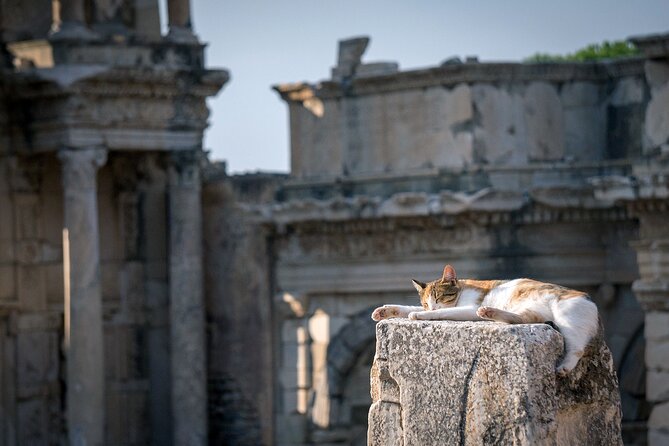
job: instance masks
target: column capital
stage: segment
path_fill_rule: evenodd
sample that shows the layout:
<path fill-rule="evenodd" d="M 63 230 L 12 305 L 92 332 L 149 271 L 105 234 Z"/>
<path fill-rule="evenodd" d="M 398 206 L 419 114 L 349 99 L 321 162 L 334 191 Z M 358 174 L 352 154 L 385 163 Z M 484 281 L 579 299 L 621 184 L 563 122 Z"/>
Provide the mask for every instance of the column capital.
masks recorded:
<path fill-rule="evenodd" d="M 205 155 L 203 151 L 196 149 L 195 150 L 171 152 L 168 157 L 168 179 L 170 187 L 200 187 L 200 167 Z"/>
<path fill-rule="evenodd" d="M 63 184 L 66 189 L 72 188 L 77 189 L 90 189 L 96 187 L 96 173 L 99 167 L 103 166 L 106 162 L 107 158 L 107 150 L 99 148 L 92 148 L 90 149 L 63 149 L 58 152 L 58 157 L 61 161 L 63 169 Z"/>

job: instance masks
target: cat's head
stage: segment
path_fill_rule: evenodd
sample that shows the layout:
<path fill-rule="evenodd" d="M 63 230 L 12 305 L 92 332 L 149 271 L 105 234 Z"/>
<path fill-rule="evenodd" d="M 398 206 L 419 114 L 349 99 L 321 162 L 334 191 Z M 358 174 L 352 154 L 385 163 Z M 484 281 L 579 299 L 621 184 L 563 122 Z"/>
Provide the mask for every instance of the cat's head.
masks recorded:
<path fill-rule="evenodd" d="M 456 274 L 454 268 L 450 265 L 446 265 L 443 272 L 442 278 L 428 283 L 425 283 L 412 279 L 412 283 L 418 292 L 420 297 L 421 304 L 425 310 L 435 310 L 435 309 L 452 307 L 456 305 L 460 290 Z"/>

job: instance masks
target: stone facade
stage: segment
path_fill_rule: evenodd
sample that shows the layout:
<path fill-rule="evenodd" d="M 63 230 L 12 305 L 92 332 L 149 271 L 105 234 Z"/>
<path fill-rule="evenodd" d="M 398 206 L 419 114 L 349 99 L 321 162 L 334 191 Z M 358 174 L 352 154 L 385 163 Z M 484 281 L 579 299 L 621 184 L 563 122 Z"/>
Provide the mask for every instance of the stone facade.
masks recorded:
<path fill-rule="evenodd" d="M 205 69 L 202 46 L 191 32 L 188 0 L 170 1 L 170 36 L 160 36 L 158 1 L 120 2 L 78 0 L 54 1 L 0 1 L 2 64 L 0 73 L 0 348 L 0 445 L 37 444 L 207 444 L 208 420 L 203 270 L 202 265 L 200 167 L 202 160 L 202 135 L 207 123 L 206 97 L 216 94 L 228 78 L 227 72 Z"/>

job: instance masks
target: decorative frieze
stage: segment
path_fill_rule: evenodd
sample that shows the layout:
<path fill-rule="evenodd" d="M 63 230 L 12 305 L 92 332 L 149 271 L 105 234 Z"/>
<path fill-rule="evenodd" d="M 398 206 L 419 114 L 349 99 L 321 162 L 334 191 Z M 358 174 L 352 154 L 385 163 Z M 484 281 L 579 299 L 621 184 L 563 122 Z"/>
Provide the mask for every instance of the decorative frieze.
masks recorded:
<path fill-rule="evenodd" d="M 282 261 L 299 260 L 313 260 L 356 259 L 380 257 L 401 257 L 420 253 L 424 254 L 435 253 L 451 253 L 462 252 L 466 250 L 483 250 L 489 248 L 490 241 L 480 226 L 471 225 L 451 228 L 420 230 L 398 230 L 394 232 L 354 233 L 344 235 L 328 234 L 306 234 L 287 237 L 277 240 L 277 250 Z"/>

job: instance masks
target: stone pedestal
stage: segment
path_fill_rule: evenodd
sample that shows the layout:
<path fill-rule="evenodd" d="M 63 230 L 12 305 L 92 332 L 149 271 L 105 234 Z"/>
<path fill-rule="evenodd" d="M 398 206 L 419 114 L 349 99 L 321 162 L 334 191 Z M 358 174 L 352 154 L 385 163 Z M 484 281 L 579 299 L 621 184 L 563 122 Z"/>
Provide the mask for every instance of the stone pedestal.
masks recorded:
<path fill-rule="evenodd" d="M 172 379 L 172 405 L 174 429 L 174 445 L 207 445 L 207 416 L 206 361 L 203 290 L 202 247 L 202 223 L 200 171 L 199 162 L 200 151 L 172 154 L 168 180 L 169 208 L 169 279 Z"/>
<path fill-rule="evenodd" d="M 86 27 L 86 18 L 84 6 L 84 0 L 53 0 L 52 12 L 53 16 L 51 34 L 51 40 L 94 40 L 96 36 Z"/>
<path fill-rule="evenodd" d="M 168 0 L 168 16 L 169 30 L 167 38 L 170 40 L 180 43 L 197 43 L 197 39 L 192 30 L 190 4 L 190 0 Z"/>
<path fill-rule="evenodd" d="M 81 150 L 63 150 L 58 154 L 62 164 L 62 180 L 64 195 L 64 226 L 69 232 L 69 277 L 70 325 L 64 329 L 70 331 L 65 336 L 70 342 L 66 345 L 67 363 L 67 421 L 70 445 L 102 445 L 104 440 L 104 355 L 100 268 L 98 213 L 96 178 L 97 169 L 106 162 L 106 151 L 97 149 Z"/>
<path fill-rule="evenodd" d="M 563 350 L 563 341 L 559 333 L 546 325 L 510 325 L 486 322 L 466 322 L 387 320 L 377 324 L 377 347 L 371 380 L 373 402 L 369 414 L 368 445 L 419 445 L 483 444 L 548 445 L 591 444 L 622 445 L 620 403 L 617 380 L 609 350 L 601 339 L 596 339 L 574 371 L 564 378 L 556 377 L 555 368 Z"/>

